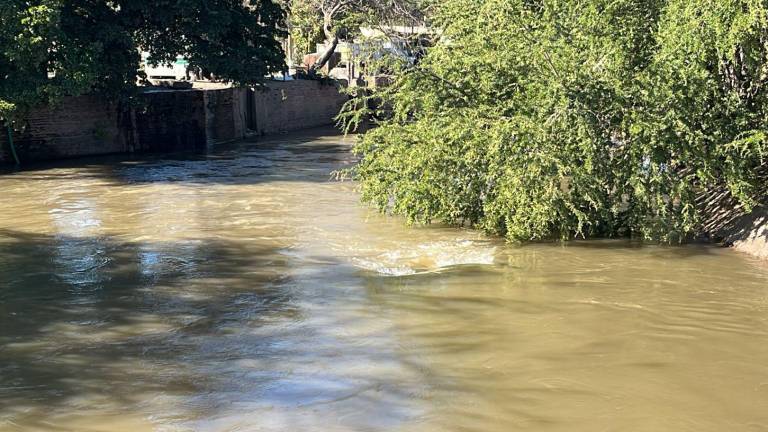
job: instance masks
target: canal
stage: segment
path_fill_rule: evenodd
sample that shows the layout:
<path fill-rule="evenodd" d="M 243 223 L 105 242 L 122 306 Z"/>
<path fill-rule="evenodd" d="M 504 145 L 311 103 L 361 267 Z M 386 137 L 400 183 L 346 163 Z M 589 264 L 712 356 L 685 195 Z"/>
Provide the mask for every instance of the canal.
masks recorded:
<path fill-rule="evenodd" d="M 353 164 L 349 139 L 318 131 L 222 147 L 205 155 L 156 156 L 133 160 L 88 159 L 0 175 L 0 431 L 492 431 L 711 431 L 768 429 L 768 265 L 725 249 L 703 246 L 676 247 L 644 246 L 622 240 L 512 246 L 469 230 L 440 227 L 406 227 L 400 219 L 383 216 L 359 204 L 354 183 L 330 181 L 329 172 Z"/>

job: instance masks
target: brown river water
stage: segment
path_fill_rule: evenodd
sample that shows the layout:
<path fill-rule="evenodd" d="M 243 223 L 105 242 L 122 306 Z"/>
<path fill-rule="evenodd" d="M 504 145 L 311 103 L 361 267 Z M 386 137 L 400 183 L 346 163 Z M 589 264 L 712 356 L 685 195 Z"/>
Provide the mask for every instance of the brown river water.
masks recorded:
<path fill-rule="evenodd" d="M 400 219 L 382 216 L 360 204 L 354 184 L 330 181 L 329 172 L 353 163 L 348 140 L 318 131 L 220 147 L 204 155 L 164 155 L 132 160 L 90 159 L 0 175 L 0 431 L 491 431 L 768 431 L 768 265 L 726 249 L 705 246 L 659 247 L 620 241 L 603 241 L 513 246 L 472 231 L 437 226 L 409 228 Z"/>

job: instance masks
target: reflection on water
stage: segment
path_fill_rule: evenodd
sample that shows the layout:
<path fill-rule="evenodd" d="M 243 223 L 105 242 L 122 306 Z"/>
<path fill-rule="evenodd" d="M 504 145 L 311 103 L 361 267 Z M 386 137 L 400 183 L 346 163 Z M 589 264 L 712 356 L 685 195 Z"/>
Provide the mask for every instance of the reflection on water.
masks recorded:
<path fill-rule="evenodd" d="M 344 431 L 675 430 L 763 430 L 768 428 L 768 266 L 729 251 L 710 247 L 665 248 L 611 241 L 513 247 L 470 231 L 439 227 L 411 228 L 359 206 L 353 184 L 329 182 L 328 172 L 351 163 L 347 142 L 336 136 L 295 135 L 277 140 L 226 147 L 206 156 L 168 157 L 126 162 L 98 160 L 4 175 L 0 184 L 0 431 Z"/>

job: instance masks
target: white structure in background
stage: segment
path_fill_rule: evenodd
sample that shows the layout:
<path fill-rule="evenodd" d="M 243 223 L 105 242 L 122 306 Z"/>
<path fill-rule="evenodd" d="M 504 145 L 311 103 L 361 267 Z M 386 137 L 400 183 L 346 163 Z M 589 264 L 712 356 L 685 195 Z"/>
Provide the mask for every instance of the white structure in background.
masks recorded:
<path fill-rule="evenodd" d="M 416 54 L 410 51 L 408 43 L 406 39 L 421 36 L 432 35 L 436 34 L 435 30 L 430 27 L 422 26 L 382 26 L 378 28 L 364 27 L 360 27 L 361 39 L 361 43 L 372 43 L 378 46 L 380 50 L 393 54 L 410 62 L 416 61 Z"/>
<path fill-rule="evenodd" d="M 201 71 L 190 70 L 189 65 L 189 61 L 182 56 L 178 56 L 172 64 L 159 64 L 155 66 L 151 65 L 148 61 L 149 57 L 149 53 L 141 52 L 141 64 L 146 74 L 148 79 L 153 80 L 199 81 L 211 81 L 200 75 Z M 282 73 L 275 73 L 267 77 L 271 79 L 281 81 L 289 81 L 293 79 L 289 75 Z"/>
<path fill-rule="evenodd" d="M 151 65 L 148 61 L 149 53 L 143 52 L 141 54 L 142 65 L 148 79 L 164 79 L 183 80 L 187 79 L 187 70 L 189 63 L 184 57 L 180 56 L 177 57 L 174 63 L 170 64 L 159 64 L 155 66 Z"/>
<path fill-rule="evenodd" d="M 335 50 L 340 56 L 338 62 L 328 71 L 328 75 L 334 78 L 348 81 L 350 85 L 354 85 L 362 77 L 364 69 L 363 65 L 367 60 L 376 59 L 386 55 L 393 55 L 412 63 L 416 62 L 419 54 L 411 51 L 409 41 L 415 37 L 426 36 L 435 36 L 436 30 L 425 26 L 386 26 L 381 28 L 360 27 L 360 36 L 352 42 L 339 42 Z M 325 43 L 316 44 L 316 53 L 324 52 L 325 48 Z M 367 70 L 367 74 L 376 73 Z"/>

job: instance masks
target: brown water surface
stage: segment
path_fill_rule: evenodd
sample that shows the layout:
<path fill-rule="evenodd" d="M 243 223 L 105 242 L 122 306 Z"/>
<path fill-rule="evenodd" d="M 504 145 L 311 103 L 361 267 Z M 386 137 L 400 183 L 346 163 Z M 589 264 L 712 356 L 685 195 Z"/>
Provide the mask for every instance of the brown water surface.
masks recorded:
<path fill-rule="evenodd" d="M 0 431 L 516 431 L 768 431 L 768 266 L 728 250 L 710 247 L 645 247 L 617 240 L 513 247 L 471 231 L 439 227 L 411 228 L 359 205 L 354 184 L 329 181 L 329 172 L 352 163 L 348 142 L 336 136 L 297 135 L 219 148 L 204 156 L 161 156 L 133 161 L 87 160 L 0 176 Z"/>

